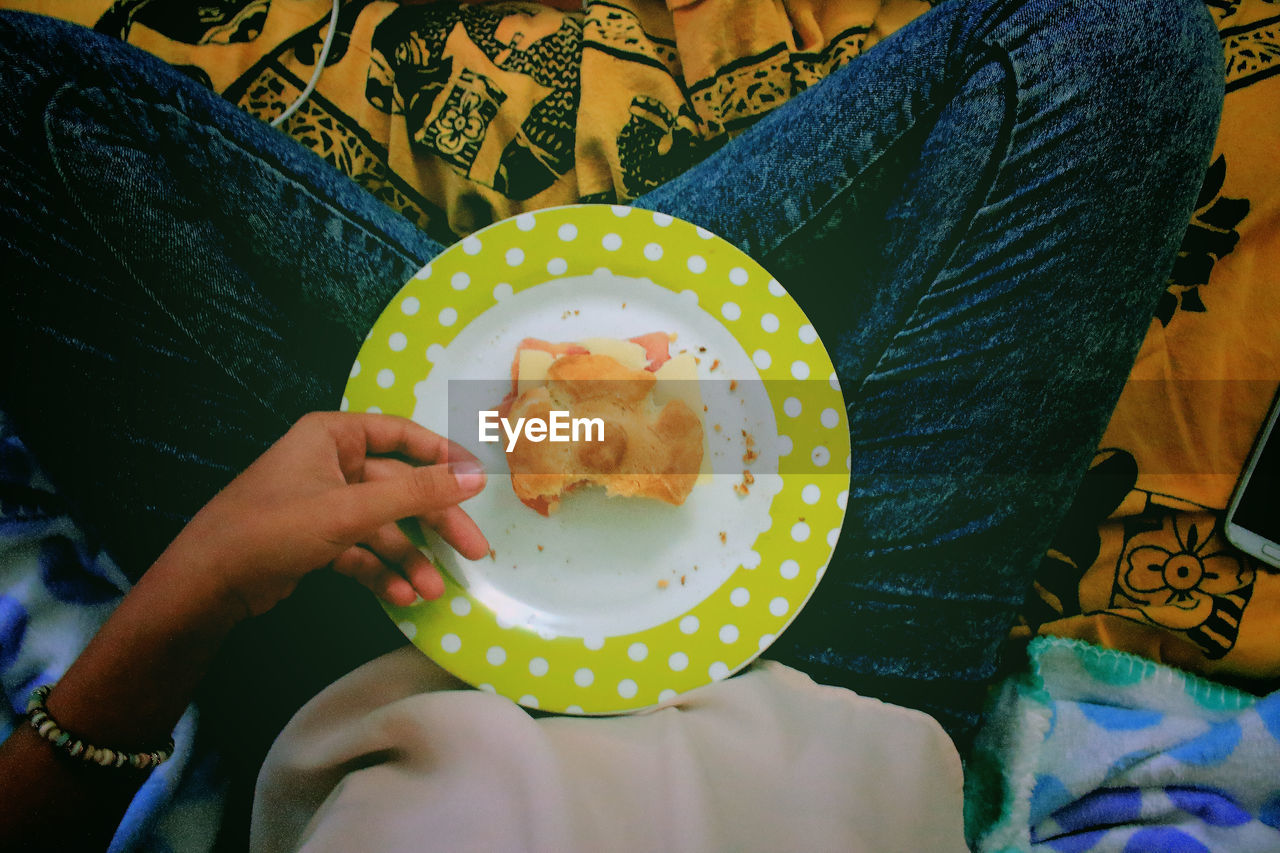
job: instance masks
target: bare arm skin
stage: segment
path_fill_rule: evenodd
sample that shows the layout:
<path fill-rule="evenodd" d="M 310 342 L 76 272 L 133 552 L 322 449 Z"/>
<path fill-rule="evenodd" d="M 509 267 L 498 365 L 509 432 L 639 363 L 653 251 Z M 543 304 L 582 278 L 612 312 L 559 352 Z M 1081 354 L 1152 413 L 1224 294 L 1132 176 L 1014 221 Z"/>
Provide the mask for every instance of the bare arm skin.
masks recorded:
<path fill-rule="evenodd" d="M 444 590 L 439 572 L 407 539 L 395 521 L 411 517 L 433 527 L 464 556 L 477 559 L 489 550 L 484 536 L 458 504 L 484 487 L 484 474 L 467 451 L 406 420 L 389 416 L 327 413 L 306 416 L 199 512 L 133 588 L 49 696 L 47 708 L 60 727 L 94 745 L 136 751 L 155 749 L 165 744 L 224 638 L 239 621 L 265 612 L 290 594 L 305 574 L 326 566 L 354 577 L 389 602 L 400 605 L 438 597 Z M 147 771 L 90 765 L 65 757 L 24 722 L 0 748 L 0 850 L 104 850 Z"/>

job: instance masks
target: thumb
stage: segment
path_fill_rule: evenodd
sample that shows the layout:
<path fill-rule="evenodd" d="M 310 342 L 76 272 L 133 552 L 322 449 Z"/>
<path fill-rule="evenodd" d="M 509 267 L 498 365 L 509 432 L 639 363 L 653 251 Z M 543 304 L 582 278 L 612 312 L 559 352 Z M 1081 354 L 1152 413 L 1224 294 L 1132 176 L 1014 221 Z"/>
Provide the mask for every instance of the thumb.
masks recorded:
<path fill-rule="evenodd" d="M 332 498 L 338 504 L 330 508 L 338 527 L 338 538 L 354 540 L 390 521 L 421 515 L 455 505 L 477 494 L 485 485 L 486 475 L 479 463 L 473 460 L 463 460 L 455 463 L 413 467 L 398 476 L 355 484 L 335 491 Z"/>

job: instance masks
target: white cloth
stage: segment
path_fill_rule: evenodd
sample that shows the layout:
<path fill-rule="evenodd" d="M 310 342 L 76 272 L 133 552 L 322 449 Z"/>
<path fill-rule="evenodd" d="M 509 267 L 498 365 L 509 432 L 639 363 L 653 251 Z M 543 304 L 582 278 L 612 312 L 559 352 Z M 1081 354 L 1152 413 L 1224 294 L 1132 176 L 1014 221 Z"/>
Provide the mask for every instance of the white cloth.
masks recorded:
<path fill-rule="evenodd" d="M 962 829 L 962 770 L 956 749 L 937 723 L 926 715 L 814 683 L 807 676 L 775 663 L 760 663 L 741 676 L 698 689 L 649 712 L 613 718 L 550 717 L 536 720 L 507 699 L 465 687 L 410 647 L 370 662 L 325 690 L 299 712 L 276 741 L 259 776 L 251 833 L 252 851 L 304 850 L 343 853 L 406 851 L 531 851 L 553 853 L 617 851 L 805 851 L 892 851 L 942 853 L 966 850 Z"/>

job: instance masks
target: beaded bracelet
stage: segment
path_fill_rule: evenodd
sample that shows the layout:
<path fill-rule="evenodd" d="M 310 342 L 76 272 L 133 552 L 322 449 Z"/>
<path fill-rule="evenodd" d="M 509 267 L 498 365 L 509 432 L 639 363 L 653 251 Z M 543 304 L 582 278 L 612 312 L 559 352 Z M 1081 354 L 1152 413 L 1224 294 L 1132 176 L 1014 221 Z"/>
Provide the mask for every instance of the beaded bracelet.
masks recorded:
<path fill-rule="evenodd" d="M 41 737 L 72 758 L 105 767 L 113 765 L 118 768 L 127 766 L 138 769 L 147 769 L 162 763 L 172 756 L 175 745 L 172 737 L 162 749 L 143 752 L 131 752 L 90 745 L 65 730 L 48 714 L 45 704 L 53 685 L 43 685 L 34 690 L 27 705 L 26 716 L 31 726 Z"/>

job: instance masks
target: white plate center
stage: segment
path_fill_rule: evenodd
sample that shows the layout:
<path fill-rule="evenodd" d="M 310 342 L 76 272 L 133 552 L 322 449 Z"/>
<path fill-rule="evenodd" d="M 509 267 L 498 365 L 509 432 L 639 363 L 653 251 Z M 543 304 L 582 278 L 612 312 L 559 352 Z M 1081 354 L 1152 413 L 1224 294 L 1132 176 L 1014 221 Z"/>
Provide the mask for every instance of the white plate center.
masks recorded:
<path fill-rule="evenodd" d="M 440 564 L 504 625 L 525 627 L 544 636 L 606 637 L 643 631 L 684 614 L 718 589 L 740 565 L 754 568 L 761 558 L 751 550 L 758 533 L 768 529 L 771 498 L 779 491 L 777 429 L 765 391 L 749 355 L 716 318 L 699 308 L 693 291 L 673 292 L 650 281 L 599 271 L 595 275 L 552 280 L 506 297 L 467 325 L 443 351 L 436 351 L 430 375 L 415 386 L 414 420 L 463 444 L 480 458 L 490 476 L 485 492 L 463 505 L 488 537 L 495 557 L 469 562 L 432 537 L 432 549 Z M 720 380 L 702 383 L 705 404 L 704 425 L 713 470 L 719 471 L 698 484 L 682 507 L 640 498 L 605 498 L 602 488 L 589 488 L 565 497 L 557 514 L 545 519 L 515 498 L 501 445 L 478 442 L 478 429 L 456 428 L 480 407 L 495 408 L 509 384 L 510 363 L 525 336 L 565 342 L 592 337 L 624 338 L 655 331 L 677 334 L 671 351 L 702 352 L 699 378 Z M 746 431 L 760 456 L 749 465 L 757 481 L 744 497 L 733 490 L 741 480 Z M 729 379 L 738 379 L 737 389 L 729 393 Z"/>

